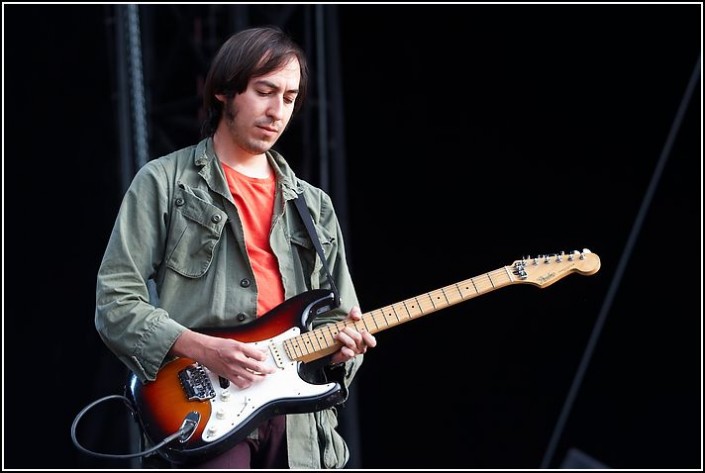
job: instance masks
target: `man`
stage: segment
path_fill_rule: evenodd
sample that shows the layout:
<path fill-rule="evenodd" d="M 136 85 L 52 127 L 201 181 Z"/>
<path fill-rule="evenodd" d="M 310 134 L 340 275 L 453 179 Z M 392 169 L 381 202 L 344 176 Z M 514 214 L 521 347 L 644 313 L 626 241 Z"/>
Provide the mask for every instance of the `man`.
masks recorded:
<path fill-rule="evenodd" d="M 333 373 L 329 366 L 344 366 L 340 385 L 347 388 L 362 362 L 362 355 L 377 342 L 369 331 L 354 329 L 362 317 L 346 259 L 342 233 L 329 195 L 297 177 L 282 156 L 272 148 L 305 98 L 308 74 L 304 52 L 278 28 L 265 27 L 244 30 L 227 39 L 214 59 L 204 87 L 205 124 L 203 141 L 147 163 L 136 175 L 125 196 L 98 273 L 96 301 L 96 327 L 104 342 L 146 386 L 154 382 L 166 363 L 174 359 L 191 359 L 219 378 L 230 392 L 247 393 L 275 378 L 278 370 L 267 347 L 209 333 L 202 328 L 247 326 L 294 296 L 319 289 L 332 289 L 339 297 L 339 305 L 312 319 L 315 326 L 349 320 L 334 336 L 336 351 L 322 359 L 321 375 Z M 247 438 L 215 456 L 199 455 L 197 468 L 343 468 L 349 457 L 348 446 L 336 430 L 337 416 L 333 406 L 308 412 L 269 416 Z M 295 198 L 304 198 L 325 256 L 322 261 L 295 206 Z M 148 281 L 154 281 L 156 292 L 148 290 Z"/>

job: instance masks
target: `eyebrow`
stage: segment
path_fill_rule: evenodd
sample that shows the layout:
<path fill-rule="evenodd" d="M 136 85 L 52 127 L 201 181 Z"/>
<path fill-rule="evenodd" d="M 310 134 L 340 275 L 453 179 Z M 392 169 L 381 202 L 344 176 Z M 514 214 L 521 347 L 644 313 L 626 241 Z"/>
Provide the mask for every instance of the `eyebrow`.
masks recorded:
<path fill-rule="evenodd" d="M 263 79 L 259 79 L 254 81 L 255 85 L 264 85 L 271 88 L 276 90 L 280 90 L 281 89 L 277 85 L 270 81 Z M 285 92 L 288 93 L 293 93 L 297 94 L 299 93 L 299 89 L 292 89 Z"/>

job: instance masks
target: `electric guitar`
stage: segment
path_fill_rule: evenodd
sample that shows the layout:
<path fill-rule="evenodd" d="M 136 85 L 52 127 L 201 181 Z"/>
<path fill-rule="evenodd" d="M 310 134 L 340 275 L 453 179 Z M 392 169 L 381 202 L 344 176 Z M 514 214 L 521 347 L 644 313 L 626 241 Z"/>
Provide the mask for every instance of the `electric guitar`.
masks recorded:
<path fill-rule="evenodd" d="M 359 322 L 342 321 L 306 331 L 313 318 L 334 308 L 336 299 L 330 290 L 315 289 L 291 298 L 246 326 L 198 330 L 204 333 L 233 339 L 266 348 L 269 353 L 268 361 L 277 371 L 249 388 L 241 389 L 190 359 L 176 358 L 162 366 L 155 381 L 142 384 L 133 373 L 129 376 L 126 390 L 144 434 L 156 445 L 170 436 L 175 437 L 158 450 L 168 460 L 178 463 L 201 461 L 223 452 L 243 439 L 263 421 L 276 414 L 311 412 L 334 406 L 344 400 L 344 388 L 338 382 L 327 382 L 315 374 L 323 369 L 312 362 L 336 352 L 340 347 L 333 337 L 349 324 L 359 331 L 365 330 L 373 334 L 512 284 L 531 284 L 544 288 L 572 273 L 591 275 L 598 271 L 601 263 L 597 255 L 586 249 L 580 252 L 553 254 L 518 260 L 512 264 L 460 282 L 365 313 Z"/>

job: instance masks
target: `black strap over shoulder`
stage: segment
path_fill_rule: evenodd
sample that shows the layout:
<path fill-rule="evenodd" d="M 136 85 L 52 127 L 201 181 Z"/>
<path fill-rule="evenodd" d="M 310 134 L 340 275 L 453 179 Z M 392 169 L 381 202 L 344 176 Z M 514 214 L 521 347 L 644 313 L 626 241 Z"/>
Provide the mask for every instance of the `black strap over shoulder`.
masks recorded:
<path fill-rule="evenodd" d="M 328 263 L 315 230 L 312 219 L 304 198 L 301 193 L 294 201 L 304 224 L 309 234 L 310 239 L 315 247 L 318 254 L 321 259 L 335 297 L 336 306 L 340 305 L 340 297 L 337 287 L 328 267 Z"/>

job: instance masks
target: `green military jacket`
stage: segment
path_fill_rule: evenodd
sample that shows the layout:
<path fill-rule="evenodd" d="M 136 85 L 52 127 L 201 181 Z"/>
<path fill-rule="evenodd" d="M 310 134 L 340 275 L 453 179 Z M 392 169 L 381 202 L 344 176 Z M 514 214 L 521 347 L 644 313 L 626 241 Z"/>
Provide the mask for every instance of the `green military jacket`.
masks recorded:
<path fill-rule="evenodd" d="M 113 353 L 143 382 L 153 381 L 165 361 L 172 345 L 186 327 L 233 327 L 256 320 L 257 285 L 246 250 L 242 225 L 211 139 L 207 138 L 197 144 L 148 162 L 138 171 L 124 197 L 97 276 L 95 325 L 102 339 Z M 271 247 L 277 258 L 287 299 L 308 290 L 330 287 L 325 269 L 291 200 L 303 194 L 313 219 L 315 228 L 340 296 L 340 306 L 313 319 L 313 326 L 342 320 L 358 301 L 347 263 L 341 229 L 330 198 L 325 192 L 297 178 L 281 155 L 271 150 L 267 155 L 277 179 L 275 208 L 270 235 Z M 334 407 L 317 412 L 287 415 L 287 438 L 290 468 L 342 468 L 349 459 L 348 447 L 337 431 L 337 415 Z M 346 362 L 343 384 L 347 389 L 362 361 L 362 355 Z"/>

